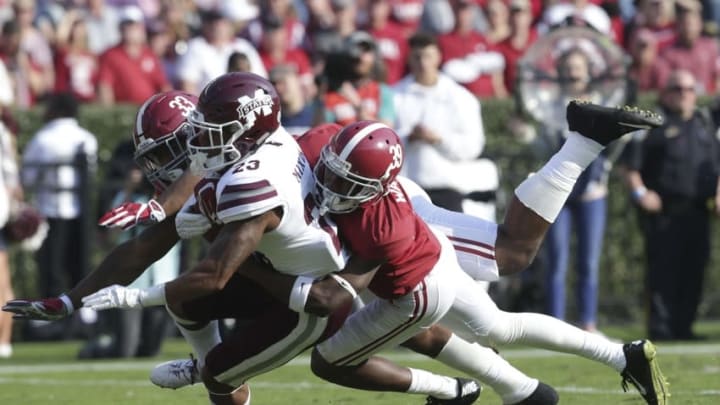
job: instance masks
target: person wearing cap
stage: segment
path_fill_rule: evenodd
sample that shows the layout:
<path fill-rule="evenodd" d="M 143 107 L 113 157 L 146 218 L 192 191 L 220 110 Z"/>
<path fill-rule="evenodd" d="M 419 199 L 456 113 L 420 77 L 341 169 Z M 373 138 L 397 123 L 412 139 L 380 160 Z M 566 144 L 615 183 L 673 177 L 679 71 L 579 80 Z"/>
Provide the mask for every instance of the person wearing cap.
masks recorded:
<path fill-rule="evenodd" d="M 373 120 L 380 121 L 388 125 L 392 125 L 395 118 L 392 90 L 386 85 L 378 80 L 380 75 L 381 66 L 377 56 L 377 46 L 371 35 L 363 31 L 357 31 L 344 39 L 341 50 L 328 56 L 324 71 L 324 76 L 327 83 L 327 91 L 323 97 L 323 104 L 326 122 L 334 122 L 340 125 L 347 125 L 358 120 Z"/>
<path fill-rule="evenodd" d="M 103 53 L 100 57 L 98 77 L 98 98 L 103 104 L 128 103 L 140 105 L 149 97 L 157 92 L 170 90 L 170 85 L 165 75 L 162 63 L 148 46 L 143 13 L 137 6 L 126 6 L 121 13 L 120 22 L 121 42 Z"/>
<path fill-rule="evenodd" d="M 676 39 L 672 44 L 661 51 L 658 57 L 658 61 L 663 69 L 660 76 L 660 83 L 665 83 L 673 70 L 682 69 L 691 72 L 697 81 L 699 95 L 714 94 L 720 83 L 720 67 L 717 62 L 720 57 L 720 51 L 716 39 L 702 36 L 702 4 L 697 0 L 677 0 L 676 5 L 676 20 L 675 25 Z"/>
<path fill-rule="evenodd" d="M 231 22 L 222 14 L 216 11 L 208 11 L 202 14 L 202 35 L 191 39 L 188 43 L 187 51 L 181 56 L 177 66 L 177 74 L 181 84 L 181 89 L 192 94 L 197 94 L 207 83 L 226 72 L 228 60 L 231 54 L 237 51 L 246 55 L 250 61 L 251 72 L 263 77 L 267 78 L 267 71 L 255 47 L 248 41 L 242 38 L 236 37 Z"/>
<path fill-rule="evenodd" d="M 438 36 L 438 42 L 443 56 L 442 69 L 445 74 L 463 85 L 477 97 L 484 98 L 496 97 L 501 98 L 507 96 L 507 90 L 504 85 L 503 78 L 503 71 L 505 67 L 505 61 L 502 55 L 491 47 L 481 33 L 474 28 L 474 20 L 477 9 L 475 2 L 468 0 L 450 0 L 455 20 L 455 25 L 452 31 Z"/>

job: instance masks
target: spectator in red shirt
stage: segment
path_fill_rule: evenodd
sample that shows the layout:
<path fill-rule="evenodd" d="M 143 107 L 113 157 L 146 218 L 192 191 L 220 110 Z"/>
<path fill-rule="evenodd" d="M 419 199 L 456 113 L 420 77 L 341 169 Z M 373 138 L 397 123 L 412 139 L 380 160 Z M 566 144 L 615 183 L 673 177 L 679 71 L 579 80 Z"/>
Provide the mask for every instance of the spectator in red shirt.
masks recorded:
<path fill-rule="evenodd" d="M 86 102 L 94 100 L 96 96 L 95 88 L 98 70 L 98 63 L 97 56 L 91 52 L 89 48 L 87 26 L 83 16 L 75 10 L 70 10 L 65 13 L 57 29 L 56 38 L 56 48 L 54 57 L 55 73 L 55 92 L 71 92 L 79 101 Z"/>
<path fill-rule="evenodd" d="M 655 37 L 650 30 L 644 28 L 637 31 L 631 40 L 628 47 L 628 51 L 632 59 L 629 69 L 628 75 L 632 82 L 636 91 L 643 92 L 660 90 L 664 85 L 660 80 L 661 71 L 660 62 L 657 61 L 658 45 Z"/>
<path fill-rule="evenodd" d="M 141 104 L 148 98 L 157 92 L 170 90 L 170 86 L 166 78 L 161 62 L 147 44 L 144 21 L 144 17 L 141 10 L 135 6 L 128 6 L 123 10 L 120 22 L 121 42 L 101 55 L 100 62 L 98 85 L 99 100 L 104 104 L 124 103 Z"/>
<path fill-rule="evenodd" d="M 701 16 L 702 6 L 698 0 L 679 0 L 676 4 L 676 38 L 673 44 L 660 51 L 659 58 L 663 67 L 659 82 L 664 84 L 671 72 L 680 69 L 686 70 L 692 73 L 696 80 L 698 87 L 697 91 L 699 95 L 712 94 L 716 91 L 720 77 L 718 61 L 720 54 L 717 43 L 714 38 L 701 37 L 702 25 L 702 20 Z"/>
<path fill-rule="evenodd" d="M 630 44 L 639 29 L 646 28 L 653 34 L 655 42 L 660 50 L 670 45 L 674 41 L 675 35 L 675 28 L 674 23 L 675 19 L 674 4 L 674 0 L 640 0 L 638 3 L 637 11 L 634 17 L 630 22 L 626 30 L 626 46 Z"/>
<path fill-rule="evenodd" d="M 486 0 L 482 7 L 487 23 L 487 29 L 484 33 L 486 41 L 490 44 L 496 44 L 508 38 L 510 34 L 509 15 L 509 9 L 505 0 Z"/>
<path fill-rule="evenodd" d="M 482 35 L 474 29 L 474 22 L 475 2 L 471 0 L 450 0 L 455 19 L 455 28 L 450 32 L 440 36 L 438 40 L 443 56 L 443 72 L 456 81 L 462 84 L 478 97 L 484 98 L 497 97 L 507 97 L 507 92 L 503 79 L 503 72 L 505 65 L 504 57 L 490 46 Z"/>
<path fill-rule="evenodd" d="M 254 20 L 247 26 L 247 37 L 256 46 L 260 46 L 265 33 L 264 19 L 269 17 L 277 19 L 284 28 L 288 49 L 301 49 L 305 47 L 306 35 L 306 30 L 304 25 L 298 20 L 296 11 L 291 0 L 271 0 L 260 2 L 262 4 L 261 13 L 261 17 Z"/>
<path fill-rule="evenodd" d="M 516 75 L 517 62 L 538 37 L 537 32 L 532 26 L 531 3 L 527 0 L 511 0 L 509 5 L 510 11 L 510 36 L 496 46 L 498 50 L 503 56 L 505 60 L 504 81 L 506 87 L 510 92 L 514 91 Z"/>
<path fill-rule="evenodd" d="M 423 12 L 424 8 L 424 0 L 390 0 L 392 5 L 392 19 L 402 27 L 405 37 L 408 38 L 418 30 Z"/>
<path fill-rule="evenodd" d="M 393 84 L 400 80 L 405 74 L 408 51 L 407 41 L 402 27 L 397 23 L 390 20 L 391 8 L 390 0 L 369 0 L 369 8 L 368 12 L 369 18 L 368 31 L 374 38 L 377 44 L 379 53 L 385 65 L 386 81 L 389 84 Z"/>
<path fill-rule="evenodd" d="M 280 64 L 293 66 L 300 78 L 304 94 L 309 98 L 313 97 L 316 93 L 314 78 L 309 59 L 303 50 L 295 48 L 291 48 L 288 42 L 287 27 L 281 20 L 272 15 L 263 16 L 262 29 L 263 34 L 259 54 L 267 71 Z"/>

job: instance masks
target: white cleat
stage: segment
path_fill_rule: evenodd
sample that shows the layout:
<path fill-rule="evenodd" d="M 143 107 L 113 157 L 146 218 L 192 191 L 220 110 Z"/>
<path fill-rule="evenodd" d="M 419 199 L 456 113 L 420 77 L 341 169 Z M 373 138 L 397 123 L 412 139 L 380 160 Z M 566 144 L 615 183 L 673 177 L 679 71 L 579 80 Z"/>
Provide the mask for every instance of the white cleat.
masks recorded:
<path fill-rule="evenodd" d="M 156 366 L 151 372 L 150 379 L 152 383 L 160 387 L 165 388 L 176 389 L 191 385 L 201 380 L 197 364 L 197 360 L 191 356 L 191 359 L 181 359 L 164 362 Z"/>

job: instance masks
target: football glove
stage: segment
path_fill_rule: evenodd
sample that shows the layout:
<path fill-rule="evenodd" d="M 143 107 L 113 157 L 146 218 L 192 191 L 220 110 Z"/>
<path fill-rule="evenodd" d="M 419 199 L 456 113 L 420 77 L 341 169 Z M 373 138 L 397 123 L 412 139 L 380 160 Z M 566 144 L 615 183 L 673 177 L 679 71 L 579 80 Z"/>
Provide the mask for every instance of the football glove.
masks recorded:
<path fill-rule="evenodd" d="M 139 224 L 148 224 L 161 222 L 166 218 L 166 214 L 160 203 L 153 199 L 146 203 L 126 202 L 103 215 L 99 221 L 99 225 L 111 228 L 120 227 L 124 230 L 128 230 Z"/>
<path fill-rule="evenodd" d="M 83 306 L 95 310 L 102 310 L 114 308 L 128 309 L 133 308 L 139 308 L 164 304 L 164 285 L 158 285 L 145 289 L 129 288 L 116 284 L 102 289 L 94 293 L 82 298 Z"/>
<path fill-rule="evenodd" d="M 16 299 L 8 301 L 2 308 L 3 311 L 13 313 L 13 319 L 38 320 L 50 321 L 62 319 L 72 314 L 73 310 L 69 298 L 65 298 L 70 305 L 66 304 L 66 301 L 59 297 L 55 298 L 47 298 L 34 300 Z"/>

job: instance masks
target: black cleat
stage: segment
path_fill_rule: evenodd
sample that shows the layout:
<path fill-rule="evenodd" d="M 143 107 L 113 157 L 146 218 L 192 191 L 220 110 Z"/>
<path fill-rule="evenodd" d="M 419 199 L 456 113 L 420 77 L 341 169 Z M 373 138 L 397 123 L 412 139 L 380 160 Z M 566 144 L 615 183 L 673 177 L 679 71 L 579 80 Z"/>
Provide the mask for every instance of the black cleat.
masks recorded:
<path fill-rule="evenodd" d="M 605 146 L 627 133 L 642 129 L 648 129 L 662 125 L 664 120 L 662 116 L 651 111 L 629 106 L 617 107 L 606 107 L 579 100 L 574 100 L 568 103 L 566 110 L 566 118 L 570 129 Z"/>
<path fill-rule="evenodd" d="M 482 389 L 479 383 L 471 379 L 457 377 L 457 396 L 452 399 L 440 399 L 430 396 L 427 397 L 425 405 L 468 405 L 474 403 L 480 395 Z"/>
<path fill-rule="evenodd" d="M 559 397 L 557 393 L 554 388 L 542 382 L 540 382 L 535 390 L 530 396 L 523 400 L 514 405 L 556 405 L 559 401 Z"/>
<path fill-rule="evenodd" d="M 656 347 L 648 340 L 639 340 L 624 345 L 623 349 L 627 363 L 625 368 L 621 373 L 623 390 L 628 391 L 628 382 L 635 386 L 648 405 L 664 405 L 668 404 L 670 395 L 668 387 L 669 385 L 662 373 L 656 359 Z"/>

